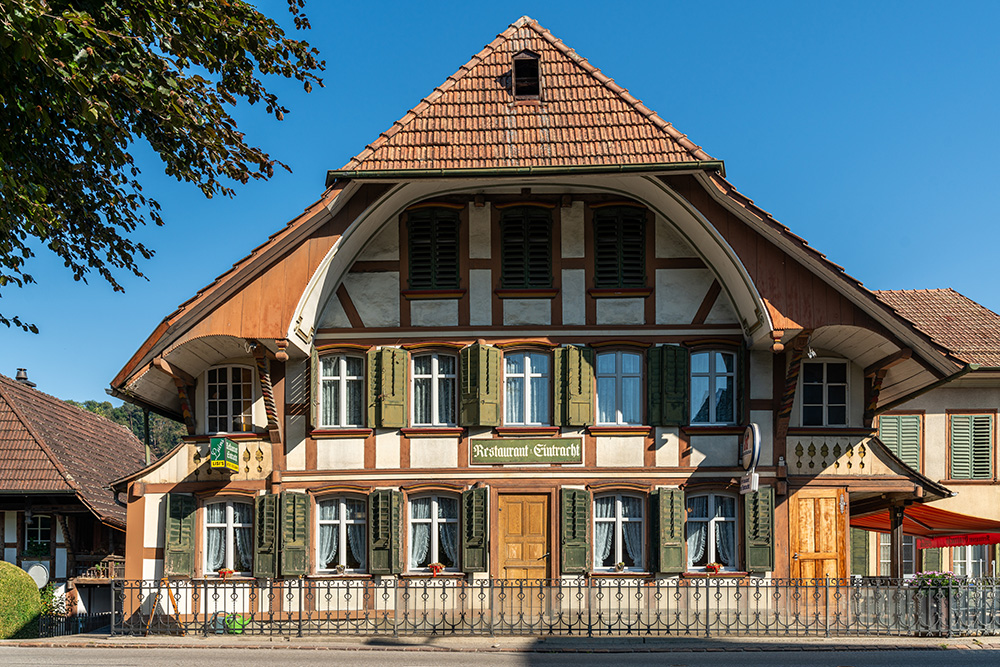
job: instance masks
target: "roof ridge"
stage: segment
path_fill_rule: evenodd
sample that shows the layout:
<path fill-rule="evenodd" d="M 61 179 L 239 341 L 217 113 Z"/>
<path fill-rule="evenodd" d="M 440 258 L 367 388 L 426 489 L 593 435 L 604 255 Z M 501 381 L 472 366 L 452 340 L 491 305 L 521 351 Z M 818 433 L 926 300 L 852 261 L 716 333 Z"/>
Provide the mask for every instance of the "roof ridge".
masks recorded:
<path fill-rule="evenodd" d="M 19 408 L 16 401 L 12 400 L 5 387 L 3 382 L 0 382 L 0 395 L 34 440 L 38 447 L 42 450 L 58 473 L 62 476 L 64 482 L 70 486 L 79 498 L 82 494 L 80 485 L 58 460 L 54 453 L 37 431 L 35 427 Z M 48 396 L 51 396 L 40 391 L 38 393 Z M 0 376 L 7 380 L 11 380 L 5 376 Z"/>

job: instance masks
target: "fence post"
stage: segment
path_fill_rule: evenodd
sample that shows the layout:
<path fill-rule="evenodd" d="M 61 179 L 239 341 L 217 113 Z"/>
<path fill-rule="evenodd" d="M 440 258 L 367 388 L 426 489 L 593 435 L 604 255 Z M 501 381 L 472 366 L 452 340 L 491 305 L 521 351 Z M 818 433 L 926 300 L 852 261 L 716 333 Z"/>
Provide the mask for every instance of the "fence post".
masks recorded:
<path fill-rule="evenodd" d="M 297 636 L 302 637 L 302 631 L 304 607 L 303 578 L 299 576 L 298 581 L 298 600 L 299 606 L 297 630 Z"/>
<path fill-rule="evenodd" d="M 830 594 L 829 577 L 824 576 L 824 617 L 825 637 L 829 638 L 830 634 L 829 629 L 829 617 L 830 613 L 829 596 Z"/>
<path fill-rule="evenodd" d="M 111 593 L 110 609 L 111 613 L 110 636 L 116 636 L 116 620 L 115 611 L 116 589 L 117 579 L 112 579 L 110 583 Z"/>
<path fill-rule="evenodd" d="M 496 618 L 494 588 L 494 580 L 491 575 L 489 578 L 489 598 L 490 620 L 490 636 L 495 637 Z"/>
<path fill-rule="evenodd" d="M 706 637 L 711 637 L 710 626 L 710 586 L 710 578 L 706 577 L 704 580 L 705 586 L 705 599 L 706 603 L 705 612 L 705 625 Z"/>

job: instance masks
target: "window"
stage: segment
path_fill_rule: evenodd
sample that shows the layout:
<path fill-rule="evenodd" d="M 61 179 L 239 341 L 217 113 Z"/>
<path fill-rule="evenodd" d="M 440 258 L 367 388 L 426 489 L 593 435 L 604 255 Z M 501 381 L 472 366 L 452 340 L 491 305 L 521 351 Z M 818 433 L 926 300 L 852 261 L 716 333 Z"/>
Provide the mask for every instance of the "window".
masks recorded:
<path fill-rule="evenodd" d="M 919 470 L 920 465 L 921 421 L 920 415 L 881 415 L 878 422 L 879 438 L 892 452 L 912 469 Z"/>
<path fill-rule="evenodd" d="M 834 362 L 810 362 L 802 363 L 802 426 L 846 426 L 848 422 L 847 404 L 847 363 L 842 361 Z"/>
<path fill-rule="evenodd" d="M 969 546 L 952 547 L 952 554 L 953 570 L 955 574 L 961 576 L 975 577 L 990 576 L 987 568 L 988 562 L 987 545 L 973 545 Z"/>
<path fill-rule="evenodd" d="M 320 427 L 355 427 L 362 426 L 364 422 L 364 359 L 341 355 L 329 355 L 320 358 L 321 407 L 320 416 Z"/>
<path fill-rule="evenodd" d="M 523 51 L 514 56 L 513 63 L 513 93 L 515 98 L 524 99 L 540 98 L 539 56 L 531 51 Z"/>
<path fill-rule="evenodd" d="M 636 353 L 619 351 L 598 354 L 596 366 L 597 390 L 597 423 L 602 424 L 642 424 L 642 356 Z"/>
<path fill-rule="evenodd" d="M 891 535 L 886 533 L 879 533 L 879 572 L 880 576 L 891 576 Z M 908 577 L 916 574 L 915 545 L 913 536 L 909 535 L 904 535 L 902 540 L 903 552 L 903 575 Z"/>
<path fill-rule="evenodd" d="M 736 356 L 733 352 L 711 351 L 695 352 L 690 355 L 691 399 L 691 424 L 732 424 L 736 422 Z"/>
<path fill-rule="evenodd" d="M 323 499 L 318 502 L 318 523 L 317 566 L 319 571 L 364 571 L 366 567 L 367 542 L 366 537 L 366 501 L 343 497 Z"/>
<path fill-rule="evenodd" d="M 645 237 L 646 215 L 645 209 L 627 206 L 611 206 L 594 209 L 595 281 L 596 288 L 646 287 L 645 268 Z"/>
<path fill-rule="evenodd" d="M 687 518 L 686 522 L 688 565 L 688 570 L 704 570 L 706 565 L 713 563 L 721 564 L 723 569 L 734 570 L 738 564 L 738 546 L 736 526 L 737 516 L 736 497 L 714 494 L 687 497 Z"/>
<path fill-rule="evenodd" d="M 456 370 L 457 362 L 454 356 L 433 353 L 413 357 L 412 366 L 413 392 L 413 424 L 423 426 L 451 426 L 456 424 L 456 389 L 457 381 Z"/>
<path fill-rule="evenodd" d="M 410 570 L 426 568 L 433 563 L 440 563 L 448 570 L 457 570 L 459 561 L 458 556 L 459 541 L 458 522 L 458 499 L 444 496 L 428 496 L 411 499 L 409 503 L 409 566 Z"/>
<path fill-rule="evenodd" d="M 501 285 L 505 288 L 547 288 L 552 286 L 551 214 L 547 209 L 533 206 L 523 206 L 504 210 L 500 221 L 502 254 Z"/>
<path fill-rule="evenodd" d="M 505 355 L 505 369 L 504 373 L 505 389 L 505 425 L 538 425 L 547 424 L 549 419 L 549 358 L 547 354 L 524 352 L 513 352 Z"/>
<path fill-rule="evenodd" d="M 235 572 L 249 574 L 252 570 L 252 558 L 253 550 L 252 533 L 253 505 L 245 502 L 227 501 L 206 504 L 205 574 L 214 573 L 225 567 Z"/>
<path fill-rule="evenodd" d="M 408 214 L 409 284 L 410 289 L 457 289 L 459 285 L 458 243 L 459 239 L 459 215 L 457 210 L 440 207 L 429 207 L 412 210 Z"/>
<path fill-rule="evenodd" d="M 254 395 L 253 386 L 253 371 L 248 368 L 236 366 L 225 366 L 208 370 L 206 385 L 208 425 L 208 433 L 247 432 L 252 430 L 252 412 Z"/>
<path fill-rule="evenodd" d="M 645 503 L 644 498 L 624 495 L 597 496 L 594 501 L 594 568 L 601 570 L 642 570 L 644 563 L 644 548 L 643 507 Z"/>
<path fill-rule="evenodd" d="M 51 534 L 52 528 L 51 517 L 47 515 L 26 516 L 24 537 L 25 545 L 23 557 L 30 558 L 46 559 L 50 557 L 51 551 Z"/>
<path fill-rule="evenodd" d="M 993 435 L 993 416 L 988 414 L 978 415 L 950 415 L 951 479 L 988 479 L 992 477 Z"/>

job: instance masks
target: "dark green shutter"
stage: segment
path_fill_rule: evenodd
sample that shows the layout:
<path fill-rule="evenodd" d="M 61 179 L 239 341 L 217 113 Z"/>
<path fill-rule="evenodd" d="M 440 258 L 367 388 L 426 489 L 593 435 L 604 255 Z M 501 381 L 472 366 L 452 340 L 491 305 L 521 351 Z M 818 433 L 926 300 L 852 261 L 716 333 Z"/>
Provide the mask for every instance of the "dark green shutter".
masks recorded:
<path fill-rule="evenodd" d="M 850 528 L 851 564 L 851 575 L 869 576 L 869 532 L 865 530 L 857 528 Z"/>
<path fill-rule="evenodd" d="M 467 490 L 462 495 L 462 561 L 463 569 L 466 573 L 487 571 L 488 537 L 488 512 L 487 507 L 488 489 L 484 487 Z"/>
<path fill-rule="evenodd" d="M 164 575 L 168 577 L 175 576 L 193 577 L 195 573 L 195 558 L 196 502 L 193 496 L 169 492 L 166 496 L 166 516 L 164 562 Z"/>
<path fill-rule="evenodd" d="M 775 533 L 774 508 L 774 487 L 763 486 L 758 491 L 744 495 L 744 528 L 746 569 L 751 572 L 765 572 L 774 570 Z"/>
<path fill-rule="evenodd" d="M 879 438 L 887 448 L 908 466 L 915 470 L 919 470 L 920 460 L 920 445 L 921 417 L 917 415 L 881 415 L 879 419 Z"/>
<path fill-rule="evenodd" d="M 253 573 L 256 578 L 273 578 L 277 576 L 278 568 L 278 502 L 279 496 L 275 494 L 268 494 L 255 497 L 254 506 L 255 521 L 254 526 L 254 540 L 255 544 Z"/>
<path fill-rule="evenodd" d="M 453 289 L 459 287 L 459 263 L 458 259 L 459 215 L 457 211 L 445 208 L 426 208 L 408 212 L 407 217 L 407 225 L 409 269 L 408 280 L 410 289 Z"/>
<path fill-rule="evenodd" d="M 500 223 L 501 235 L 501 285 L 505 288 L 546 288 L 552 286 L 551 212 L 541 207 L 526 206 L 513 208 L 504 210 Z"/>
<path fill-rule="evenodd" d="M 951 478 L 956 479 L 989 479 L 992 475 L 993 421 L 991 415 L 950 415 L 951 435 L 951 461 L 952 465 Z"/>
<path fill-rule="evenodd" d="M 281 547 L 281 575 L 286 576 L 303 576 L 308 574 L 309 567 L 310 499 L 306 494 L 300 493 L 282 492 L 280 497 Z"/>
<path fill-rule="evenodd" d="M 407 426 L 406 394 L 408 356 L 406 351 L 399 348 L 386 347 L 368 352 L 368 427 L 401 428 Z"/>
<path fill-rule="evenodd" d="M 591 499 L 588 491 L 581 489 L 562 488 L 561 493 L 561 531 L 560 535 L 561 559 L 561 572 L 566 573 L 585 573 L 589 571 L 588 548 L 588 535 Z"/>
<path fill-rule="evenodd" d="M 651 347 L 647 352 L 649 421 L 651 425 L 669 425 L 686 426 L 689 420 L 689 352 L 686 348 L 674 345 Z"/>
<path fill-rule="evenodd" d="M 320 425 L 320 411 L 319 407 L 320 403 L 321 386 L 319 357 L 316 349 L 313 347 L 310 354 L 310 368 L 309 385 L 310 407 L 310 424 L 312 428 L 318 428 Z"/>
<path fill-rule="evenodd" d="M 502 360 L 502 353 L 497 347 L 476 343 L 460 350 L 460 406 L 459 423 L 463 426 L 499 426 L 501 422 Z"/>
<path fill-rule="evenodd" d="M 391 489 L 380 489 L 372 492 L 369 496 L 368 520 L 369 526 L 369 573 L 379 575 L 397 574 L 403 571 L 402 536 L 402 493 Z"/>
<path fill-rule="evenodd" d="M 645 209 L 633 207 L 606 207 L 594 211 L 595 249 L 595 263 L 594 286 L 598 288 L 629 287 L 646 287 L 645 270 L 645 230 L 647 213 Z"/>
<path fill-rule="evenodd" d="M 592 348 L 575 346 L 564 346 L 554 350 L 553 424 L 565 426 L 584 426 L 593 424 L 593 400 L 594 352 Z"/>
<path fill-rule="evenodd" d="M 993 431 L 993 419 L 991 415 L 973 415 L 972 419 L 972 477 L 978 479 L 987 479 L 992 477 Z"/>
<path fill-rule="evenodd" d="M 923 560 L 922 563 L 922 571 L 933 571 L 938 572 L 942 570 L 942 548 L 930 548 L 921 550 Z"/>
<path fill-rule="evenodd" d="M 686 516 L 685 498 L 683 490 L 674 488 L 663 488 L 654 493 L 654 504 L 656 518 L 655 533 L 657 540 L 655 550 L 657 565 L 657 573 L 674 574 L 685 571 L 687 567 L 685 526 Z"/>

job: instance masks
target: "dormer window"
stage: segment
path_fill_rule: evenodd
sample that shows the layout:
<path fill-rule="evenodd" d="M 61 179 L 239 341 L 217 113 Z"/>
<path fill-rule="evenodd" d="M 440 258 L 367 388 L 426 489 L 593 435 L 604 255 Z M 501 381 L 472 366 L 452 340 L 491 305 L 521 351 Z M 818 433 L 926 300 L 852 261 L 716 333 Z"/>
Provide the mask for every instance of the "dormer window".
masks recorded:
<path fill-rule="evenodd" d="M 539 55 L 530 51 L 524 50 L 515 55 L 513 59 L 513 94 L 516 99 L 539 99 L 540 95 Z"/>

